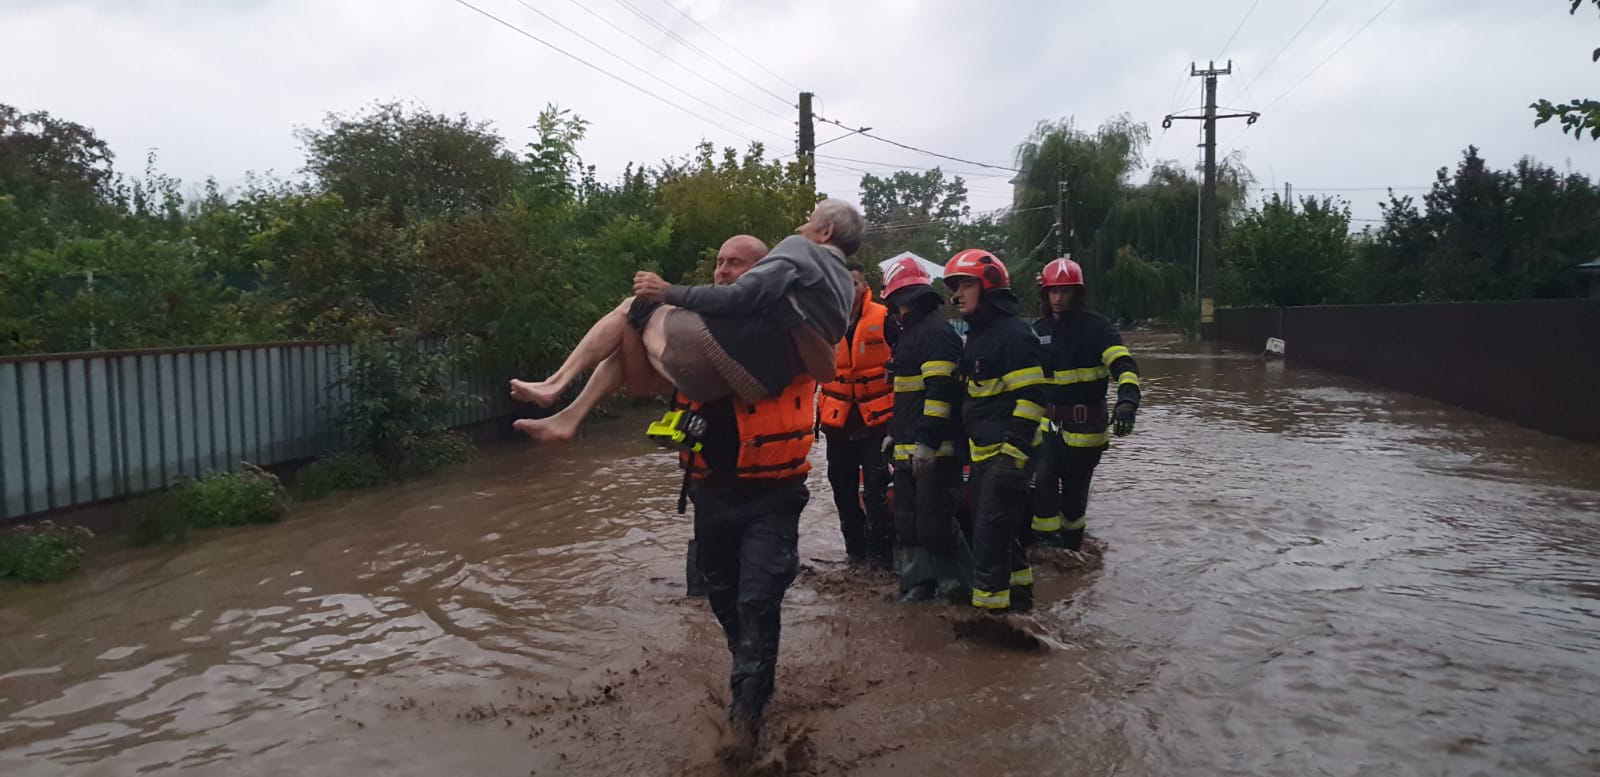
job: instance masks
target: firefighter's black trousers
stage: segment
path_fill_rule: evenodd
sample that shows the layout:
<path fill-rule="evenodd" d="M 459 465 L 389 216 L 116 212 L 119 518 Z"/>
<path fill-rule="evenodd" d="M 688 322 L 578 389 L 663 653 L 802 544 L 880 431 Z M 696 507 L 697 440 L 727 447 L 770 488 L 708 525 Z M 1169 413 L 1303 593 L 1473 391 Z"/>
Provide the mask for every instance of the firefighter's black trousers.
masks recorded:
<path fill-rule="evenodd" d="M 887 491 L 890 473 L 881 450 L 886 427 L 882 426 L 856 434 L 825 429 L 826 440 L 827 474 L 833 494 L 848 555 L 852 560 L 866 560 L 887 567 L 892 551 L 894 526 L 887 500 Z"/>
<path fill-rule="evenodd" d="M 1030 526 L 1034 538 L 1048 544 L 1059 545 L 1075 550 L 1080 547 L 1086 524 L 1086 512 L 1093 475 L 1104 451 L 1103 447 L 1072 447 L 1067 445 L 1060 436 L 1048 434 L 1039 448 L 1037 469 L 1034 482 L 1033 515 Z"/>
<path fill-rule="evenodd" d="M 732 658 L 730 720 L 758 726 L 763 709 L 772 695 L 779 648 L 781 602 L 798 569 L 798 519 L 809 498 L 804 476 L 780 480 L 696 481 L 689 492 L 694 505 L 695 546 L 699 569 L 705 580 L 711 608 L 723 628 Z"/>
<path fill-rule="evenodd" d="M 902 591 L 921 585 L 943 586 L 970 581 L 970 550 L 956 518 L 962 487 L 961 460 L 954 458 L 939 458 L 932 476 L 921 482 L 915 477 L 909 461 L 896 462 L 893 471 L 896 497 L 894 507 L 896 538 L 898 546 L 907 552 L 901 571 Z"/>
<path fill-rule="evenodd" d="M 1030 473 L 1017 467 L 1013 459 L 1002 454 L 972 465 L 975 504 L 974 509 L 972 550 L 975 564 L 972 603 L 977 608 L 991 610 L 1024 609 L 1032 605 L 1032 574 L 1020 539 L 1030 517 L 1028 490 Z"/>

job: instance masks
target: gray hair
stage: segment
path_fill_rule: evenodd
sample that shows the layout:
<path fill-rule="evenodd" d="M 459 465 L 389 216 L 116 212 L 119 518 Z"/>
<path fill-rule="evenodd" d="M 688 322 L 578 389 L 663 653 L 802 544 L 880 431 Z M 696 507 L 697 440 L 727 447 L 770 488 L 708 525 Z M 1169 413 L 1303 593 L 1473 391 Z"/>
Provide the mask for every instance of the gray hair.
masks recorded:
<path fill-rule="evenodd" d="M 865 227 L 864 218 L 857 208 L 845 201 L 833 198 L 827 198 L 818 203 L 814 209 L 814 217 L 819 225 L 832 225 L 831 243 L 847 257 L 856 253 L 862 245 Z"/>

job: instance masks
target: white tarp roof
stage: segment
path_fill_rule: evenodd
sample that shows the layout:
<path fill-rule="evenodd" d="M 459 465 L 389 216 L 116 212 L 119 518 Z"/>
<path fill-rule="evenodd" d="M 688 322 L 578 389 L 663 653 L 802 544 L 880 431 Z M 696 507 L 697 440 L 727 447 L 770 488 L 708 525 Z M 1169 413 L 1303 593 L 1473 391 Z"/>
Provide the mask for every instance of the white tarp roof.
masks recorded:
<path fill-rule="evenodd" d="M 880 271 L 886 271 L 888 267 L 903 258 L 909 257 L 918 261 L 934 280 L 942 278 L 944 268 L 942 264 L 937 264 L 910 252 L 904 252 L 879 263 Z"/>

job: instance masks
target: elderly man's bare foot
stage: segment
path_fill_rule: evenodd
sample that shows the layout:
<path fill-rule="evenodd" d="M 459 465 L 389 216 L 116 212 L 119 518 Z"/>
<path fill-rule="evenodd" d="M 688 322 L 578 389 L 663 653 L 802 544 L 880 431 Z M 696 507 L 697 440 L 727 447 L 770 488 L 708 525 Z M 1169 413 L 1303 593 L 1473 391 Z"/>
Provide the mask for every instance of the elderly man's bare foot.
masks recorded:
<path fill-rule="evenodd" d="M 526 434 L 536 441 L 541 442 L 566 442 L 573 439 L 577 430 L 577 423 L 561 416 L 565 414 L 556 415 L 540 419 L 521 419 L 513 423 L 515 429 Z"/>
<path fill-rule="evenodd" d="M 510 394 L 514 400 L 531 403 L 543 407 L 550 407 L 556 403 L 566 388 L 565 384 L 554 384 L 549 381 L 537 382 L 531 382 L 512 379 L 510 383 Z"/>

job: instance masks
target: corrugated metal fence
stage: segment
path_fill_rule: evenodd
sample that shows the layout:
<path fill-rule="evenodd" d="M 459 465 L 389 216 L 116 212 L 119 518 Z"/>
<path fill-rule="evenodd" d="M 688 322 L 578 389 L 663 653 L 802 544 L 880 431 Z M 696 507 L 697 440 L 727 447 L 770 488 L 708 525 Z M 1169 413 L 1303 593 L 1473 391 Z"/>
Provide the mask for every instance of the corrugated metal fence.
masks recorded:
<path fill-rule="evenodd" d="M 1222 341 L 1259 353 L 1270 336 L 1286 340 L 1287 360 L 1351 375 L 1570 438 L 1600 443 L 1600 300 L 1562 299 L 1554 300 L 1303 307 L 1219 310 L 1216 317 Z"/>
<path fill-rule="evenodd" d="M 351 361 L 354 347 L 346 343 L 318 342 L 0 357 L 0 520 L 133 495 L 213 472 L 238 469 L 242 460 L 265 466 L 320 456 L 347 444 L 337 422 L 346 392 L 332 385 Z M 488 420 L 515 412 L 500 376 L 463 372 L 459 378 L 466 393 L 484 400 L 455 414 L 452 427 Z"/>

